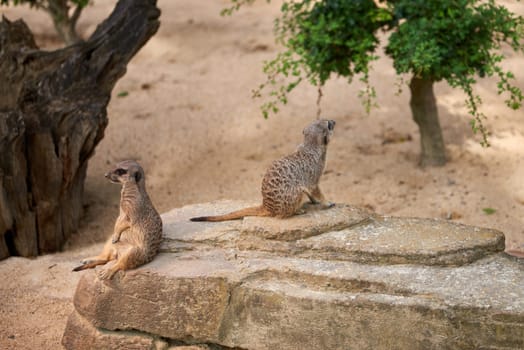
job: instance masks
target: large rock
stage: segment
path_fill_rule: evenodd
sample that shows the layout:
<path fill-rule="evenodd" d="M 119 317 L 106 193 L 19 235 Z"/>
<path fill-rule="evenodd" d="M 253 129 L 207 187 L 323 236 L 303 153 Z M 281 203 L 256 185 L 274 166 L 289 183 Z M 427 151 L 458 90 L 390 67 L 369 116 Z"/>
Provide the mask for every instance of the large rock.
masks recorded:
<path fill-rule="evenodd" d="M 117 273 L 112 281 L 100 281 L 94 271 L 86 272 L 80 281 L 74 299 L 75 310 L 68 322 L 63 339 L 64 346 L 69 349 L 92 349 L 94 344 L 103 348 L 177 349 L 192 346 L 205 349 L 452 349 L 524 349 L 524 263 L 503 253 L 505 237 L 500 232 L 430 219 L 382 217 L 341 203 L 328 211 L 311 209 L 305 214 L 284 220 L 252 217 L 237 221 L 217 223 L 196 223 L 187 221 L 190 217 L 225 212 L 243 207 L 247 203 L 233 202 L 216 202 L 177 209 L 163 215 L 165 234 L 163 249 L 153 262 L 135 270 Z"/>

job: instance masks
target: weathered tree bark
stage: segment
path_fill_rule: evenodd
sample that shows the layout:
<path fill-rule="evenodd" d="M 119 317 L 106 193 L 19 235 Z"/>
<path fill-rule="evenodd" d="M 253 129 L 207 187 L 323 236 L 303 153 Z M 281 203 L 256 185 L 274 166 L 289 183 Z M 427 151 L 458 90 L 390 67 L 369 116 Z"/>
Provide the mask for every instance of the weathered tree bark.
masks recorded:
<path fill-rule="evenodd" d="M 154 0 L 120 0 L 109 18 L 104 21 L 87 41 L 52 52 L 39 51 L 28 28 L 22 20 L 11 22 L 4 18 L 0 25 L 0 259 L 10 255 L 32 256 L 58 250 L 69 236 L 77 229 L 82 210 L 83 189 L 88 161 L 102 137 L 108 121 L 106 109 L 113 88 L 117 80 L 125 73 L 127 63 L 158 29 L 160 12 Z"/>
<path fill-rule="evenodd" d="M 443 166 L 446 162 L 445 148 L 440 125 L 436 101 L 433 89 L 433 81 L 431 80 L 413 77 L 410 83 L 411 98 L 410 105 L 413 117 L 419 128 L 421 144 L 421 157 L 420 162 L 421 166 Z"/>

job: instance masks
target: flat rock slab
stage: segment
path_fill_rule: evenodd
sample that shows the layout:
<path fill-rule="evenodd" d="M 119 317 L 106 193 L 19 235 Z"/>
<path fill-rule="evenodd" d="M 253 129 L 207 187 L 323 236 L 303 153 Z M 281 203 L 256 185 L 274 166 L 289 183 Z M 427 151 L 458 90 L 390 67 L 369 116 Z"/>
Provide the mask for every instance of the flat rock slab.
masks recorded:
<path fill-rule="evenodd" d="M 241 220 L 216 223 L 204 222 L 195 223 L 188 221 L 190 217 L 225 213 L 255 204 L 230 201 L 221 201 L 205 205 L 200 204 L 177 209 L 164 215 L 166 241 L 164 245 L 164 251 L 175 251 L 186 248 L 193 249 L 196 244 L 202 243 L 212 247 L 216 247 L 273 252 L 288 256 L 314 257 L 330 260 L 345 260 L 366 263 L 399 264 L 410 263 L 430 265 L 459 265 L 472 262 L 487 255 L 504 250 L 504 234 L 495 230 L 468 226 L 442 220 L 432 219 L 383 217 L 362 209 L 343 204 L 337 204 L 332 208 L 325 210 L 318 210 L 313 207 L 304 214 L 285 219 L 261 217 L 248 217 Z"/>
<path fill-rule="evenodd" d="M 103 348 L 140 348 L 163 349 L 187 346 L 216 349 L 415 349 L 524 349 L 524 262 L 502 253 L 504 239 L 502 233 L 436 220 L 382 217 L 342 204 L 328 210 L 312 210 L 292 222 L 289 231 L 283 219 L 259 218 L 219 223 L 191 223 L 189 217 L 226 212 L 244 207 L 244 202 L 218 202 L 181 208 L 163 215 L 165 236 L 163 251 L 149 264 L 135 270 L 120 272 L 110 281 L 100 281 L 94 271 L 84 272 L 74 297 L 75 310 L 68 322 L 62 342 L 67 349 L 88 349 L 97 343 Z M 275 228 L 269 236 L 252 227 Z M 296 233 L 303 223 L 306 234 Z"/>
<path fill-rule="evenodd" d="M 494 252 L 503 251 L 505 246 L 504 241 L 504 236 L 500 231 L 463 225 L 436 219 L 381 217 L 375 217 L 362 224 L 334 232 L 330 232 L 297 242 L 299 247 L 310 251 L 318 256 L 337 259 L 359 261 L 366 263 L 384 263 L 388 264 L 407 263 L 413 263 L 431 265 L 460 265 L 474 261 Z"/>
<path fill-rule="evenodd" d="M 357 225 L 362 223 L 372 215 L 369 212 L 352 206 L 339 204 L 328 210 L 317 209 L 313 206 L 309 207 L 307 212 L 301 215 L 297 215 L 286 219 L 279 219 L 263 217 L 245 217 L 240 231 L 245 235 L 251 235 L 267 239 L 292 241 L 322 234 L 327 232 L 336 231 Z"/>

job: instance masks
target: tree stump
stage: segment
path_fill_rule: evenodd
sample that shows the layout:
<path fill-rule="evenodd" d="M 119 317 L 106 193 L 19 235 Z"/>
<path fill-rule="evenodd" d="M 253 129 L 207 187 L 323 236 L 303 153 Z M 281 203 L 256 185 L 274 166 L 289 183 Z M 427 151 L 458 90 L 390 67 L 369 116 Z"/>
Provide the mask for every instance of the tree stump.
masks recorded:
<path fill-rule="evenodd" d="M 115 83 L 125 74 L 127 63 L 158 29 L 160 12 L 154 0 L 120 0 L 111 15 L 101 24 L 87 41 L 52 52 L 39 51 L 30 31 L 22 20 L 11 22 L 4 17 L 0 23 L 0 259 L 13 255 L 33 256 L 58 250 L 71 233 L 77 230 L 83 207 L 82 202 L 88 160 L 93 154 L 96 146 L 104 136 L 104 131 L 108 121 L 106 109 Z"/>

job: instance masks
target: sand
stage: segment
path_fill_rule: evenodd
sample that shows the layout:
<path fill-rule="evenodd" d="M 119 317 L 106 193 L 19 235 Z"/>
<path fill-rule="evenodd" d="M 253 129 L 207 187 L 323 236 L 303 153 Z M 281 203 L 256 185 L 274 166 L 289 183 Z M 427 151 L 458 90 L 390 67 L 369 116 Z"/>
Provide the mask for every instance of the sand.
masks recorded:
<path fill-rule="evenodd" d="M 257 200 L 260 196 L 260 184 L 265 168 L 275 159 L 293 151 L 301 141 L 303 127 L 316 117 L 316 89 L 304 84 L 291 94 L 288 105 L 265 121 L 258 107 L 263 101 L 251 99 L 251 91 L 264 81 L 262 62 L 275 56 L 280 49 L 272 35 L 273 18 L 279 13 L 279 4 L 261 1 L 225 19 L 218 14 L 228 1 L 159 0 L 162 13 L 160 30 L 129 64 L 127 73 L 117 84 L 108 108 L 109 122 L 104 138 L 89 163 L 85 197 L 86 212 L 78 233 L 74 234 L 63 252 L 32 259 L 10 258 L 0 262 L 0 349 L 58 349 L 68 315 L 72 310 L 72 296 L 81 273 L 69 272 L 81 258 L 96 253 L 109 235 L 118 212 L 119 187 L 108 182 L 102 175 L 117 161 L 136 158 L 145 168 L 149 193 L 160 213 L 188 204 L 224 199 Z M 448 218 L 461 223 L 494 228 L 505 232 L 507 249 L 524 250 L 524 110 L 511 111 L 497 94 L 496 79 L 481 80 L 476 88 L 484 102 L 482 110 L 486 114 L 492 148 L 482 148 L 470 129 L 463 94 L 442 83 L 436 84 L 435 90 L 449 161 L 443 168 L 418 168 L 419 140 L 417 128 L 410 115 L 408 89 L 397 95 L 397 79 L 390 60 L 382 54 L 371 72 L 371 82 L 376 88 L 378 106 L 367 115 L 358 97 L 362 85 L 357 82 L 350 85 L 343 78 L 333 78 L 325 88 L 321 108 L 323 117 L 337 120 L 335 135 L 328 151 L 328 164 L 320 186 L 330 200 L 364 206 L 386 215 Z M 11 20 L 21 17 L 28 23 L 42 48 L 52 49 L 60 46 L 47 15 L 24 7 L 11 8 L 1 7 L 0 11 Z M 79 31 L 86 38 L 111 11 L 115 1 L 96 1 L 85 10 L 78 25 Z M 505 65 L 516 73 L 518 86 L 524 90 L 523 55 L 507 51 Z M 501 1 L 519 14 L 524 14 L 524 3 Z M 487 215 L 484 208 L 493 208 L 495 213 Z M 129 94 L 124 97 L 117 97 L 123 91 Z"/>

